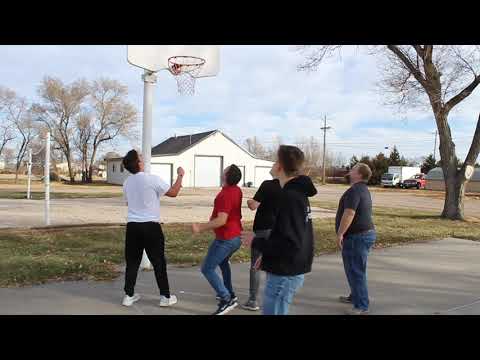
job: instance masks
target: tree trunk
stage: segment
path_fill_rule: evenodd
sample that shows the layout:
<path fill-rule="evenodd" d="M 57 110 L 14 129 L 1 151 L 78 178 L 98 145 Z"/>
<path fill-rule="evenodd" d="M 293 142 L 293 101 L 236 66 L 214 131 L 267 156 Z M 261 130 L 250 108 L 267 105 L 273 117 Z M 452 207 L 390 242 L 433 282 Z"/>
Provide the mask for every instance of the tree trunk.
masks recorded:
<path fill-rule="evenodd" d="M 452 140 L 450 128 L 448 124 L 448 115 L 443 108 L 439 107 L 434 109 L 440 141 L 439 148 L 445 185 L 445 201 L 441 217 L 453 220 L 464 220 L 464 208 L 463 203 L 465 192 L 465 187 L 467 180 L 462 172 L 457 168 L 455 146 Z"/>
<path fill-rule="evenodd" d="M 464 202 L 465 190 L 467 182 L 462 176 L 455 176 L 453 177 L 445 178 L 445 197 L 444 208 L 441 216 L 448 219 L 455 220 L 465 220 L 464 213 Z"/>
<path fill-rule="evenodd" d="M 96 145 L 94 144 L 92 151 L 92 155 L 91 155 L 89 167 L 88 166 L 89 172 L 89 176 L 88 181 L 89 183 L 93 183 L 93 165 L 95 161 L 97 149 L 98 149 L 98 145 Z"/>
<path fill-rule="evenodd" d="M 70 156 L 67 156 L 67 162 L 69 174 L 70 181 L 72 184 L 75 183 L 75 176 L 73 172 Z"/>
<path fill-rule="evenodd" d="M 93 166 L 90 164 L 88 172 L 88 176 L 87 181 L 89 183 L 93 183 Z"/>
<path fill-rule="evenodd" d="M 17 184 L 18 180 L 19 166 L 18 162 L 16 165 L 15 178 L 15 179 L 14 183 Z"/>

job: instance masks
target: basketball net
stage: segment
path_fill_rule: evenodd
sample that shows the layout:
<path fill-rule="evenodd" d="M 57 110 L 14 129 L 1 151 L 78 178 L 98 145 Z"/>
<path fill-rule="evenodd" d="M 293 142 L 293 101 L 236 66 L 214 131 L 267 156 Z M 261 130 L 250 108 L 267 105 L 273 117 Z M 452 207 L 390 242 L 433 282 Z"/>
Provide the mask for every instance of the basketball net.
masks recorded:
<path fill-rule="evenodd" d="M 195 84 L 196 78 L 205 63 L 205 60 L 201 58 L 189 56 L 175 56 L 168 59 L 169 68 L 171 73 L 175 76 L 179 93 L 183 95 L 194 95 L 195 91 Z"/>

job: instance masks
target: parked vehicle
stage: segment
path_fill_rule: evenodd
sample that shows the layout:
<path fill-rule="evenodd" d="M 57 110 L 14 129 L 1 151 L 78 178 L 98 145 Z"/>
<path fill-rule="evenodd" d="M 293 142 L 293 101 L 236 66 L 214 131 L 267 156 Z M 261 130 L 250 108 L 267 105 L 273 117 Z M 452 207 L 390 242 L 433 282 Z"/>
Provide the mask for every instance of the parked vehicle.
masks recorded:
<path fill-rule="evenodd" d="M 412 188 L 416 188 L 418 189 L 425 188 L 426 183 L 425 174 L 420 173 L 422 174 L 416 174 L 413 178 L 405 180 L 401 185 L 401 187 L 405 189 Z"/>
<path fill-rule="evenodd" d="M 381 183 L 383 187 L 399 187 L 406 180 L 411 178 L 415 175 L 421 173 L 420 167 L 396 166 L 390 166 L 387 173 L 382 176 Z"/>

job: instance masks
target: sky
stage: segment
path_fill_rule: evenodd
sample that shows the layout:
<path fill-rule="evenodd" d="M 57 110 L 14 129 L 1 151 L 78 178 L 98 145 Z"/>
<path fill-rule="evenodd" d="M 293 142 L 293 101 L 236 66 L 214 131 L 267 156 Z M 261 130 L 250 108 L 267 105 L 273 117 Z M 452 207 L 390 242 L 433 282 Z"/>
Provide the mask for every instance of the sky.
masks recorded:
<path fill-rule="evenodd" d="M 230 45 L 221 47 L 220 71 L 217 77 L 197 79 L 195 97 L 183 97 L 177 93 L 175 78 L 167 71 L 159 72 L 155 90 L 153 120 L 153 142 L 154 146 L 172 135 L 183 135 L 217 129 L 221 130 L 240 144 L 248 137 L 256 136 L 268 147 L 277 135 L 286 143 L 293 144 L 303 137 L 314 136 L 322 145 L 323 135 L 321 129 L 325 115 L 330 129 L 327 133 L 327 150 L 340 154 L 347 160 L 353 155 L 374 155 L 388 147 L 397 146 L 402 155 L 410 158 L 425 156 L 433 152 L 435 124 L 431 109 L 418 109 L 401 113 L 396 109 L 385 105 L 383 95 L 375 90 L 380 75 L 378 60 L 359 47 L 345 47 L 340 54 L 326 60 L 316 72 L 298 72 L 297 67 L 302 57 L 292 46 Z M 37 101 L 37 88 L 44 76 L 55 76 L 68 83 L 80 78 L 92 80 L 102 77 L 116 79 L 128 86 L 130 100 L 139 110 L 138 126 L 141 130 L 143 95 L 142 70 L 130 65 L 126 60 L 126 46 L 77 45 L 39 46 L 11 46 L 1 45 L 0 50 L 0 85 L 15 90 L 18 94 Z M 459 158 L 464 158 L 472 138 L 479 112 L 480 89 L 475 92 L 450 115 L 450 123 Z M 139 144 L 121 140 L 103 149 L 103 153 L 112 150 L 122 153 Z"/>

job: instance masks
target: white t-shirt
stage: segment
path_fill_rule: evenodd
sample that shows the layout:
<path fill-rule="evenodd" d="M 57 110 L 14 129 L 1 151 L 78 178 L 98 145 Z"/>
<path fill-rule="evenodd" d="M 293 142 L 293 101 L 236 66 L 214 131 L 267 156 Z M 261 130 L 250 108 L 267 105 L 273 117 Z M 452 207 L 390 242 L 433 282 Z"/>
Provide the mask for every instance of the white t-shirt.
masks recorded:
<path fill-rule="evenodd" d="M 124 198 L 128 206 L 128 211 L 127 222 L 160 222 L 160 197 L 164 195 L 171 187 L 159 177 L 155 175 L 140 172 L 131 175 L 127 178 L 123 185 Z"/>

